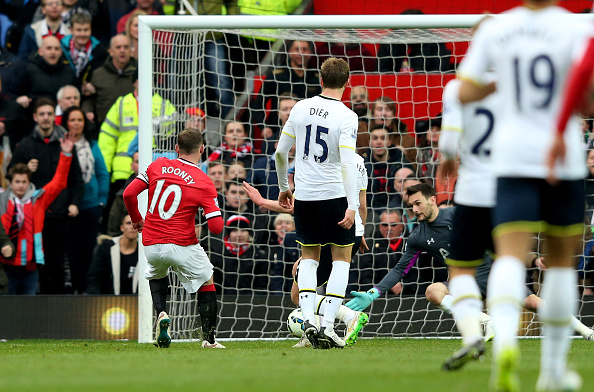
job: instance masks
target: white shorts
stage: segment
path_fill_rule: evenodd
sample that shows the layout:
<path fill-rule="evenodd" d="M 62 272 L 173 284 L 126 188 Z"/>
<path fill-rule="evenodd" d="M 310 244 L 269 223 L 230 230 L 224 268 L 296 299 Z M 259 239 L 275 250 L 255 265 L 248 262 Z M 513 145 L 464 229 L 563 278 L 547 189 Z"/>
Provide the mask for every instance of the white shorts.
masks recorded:
<path fill-rule="evenodd" d="M 202 247 L 198 244 L 187 246 L 182 246 L 174 244 L 157 244 L 145 246 L 145 255 L 148 263 L 145 273 L 145 279 L 160 279 L 166 277 L 170 266 L 174 273 L 175 272 L 184 288 L 190 293 L 194 293 L 206 282 L 213 276 L 213 266 Z"/>

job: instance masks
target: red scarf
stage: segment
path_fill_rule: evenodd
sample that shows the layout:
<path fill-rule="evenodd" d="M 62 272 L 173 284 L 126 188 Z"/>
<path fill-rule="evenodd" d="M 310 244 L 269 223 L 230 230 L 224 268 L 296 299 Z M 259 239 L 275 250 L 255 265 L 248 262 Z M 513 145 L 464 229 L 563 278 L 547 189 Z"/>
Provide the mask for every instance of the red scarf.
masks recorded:
<path fill-rule="evenodd" d="M 389 245 L 392 250 L 393 251 L 397 251 L 398 248 L 403 240 L 403 239 L 404 238 L 400 237 L 397 242 L 393 243 L 390 243 Z"/>
<path fill-rule="evenodd" d="M 250 244 L 246 244 L 235 246 L 229 241 L 229 237 L 228 236 L 224 238 L 224 243 L 227 250 L 231 253 L 237 256 L 241 256 L 243 254 L 250 248 Z"/>

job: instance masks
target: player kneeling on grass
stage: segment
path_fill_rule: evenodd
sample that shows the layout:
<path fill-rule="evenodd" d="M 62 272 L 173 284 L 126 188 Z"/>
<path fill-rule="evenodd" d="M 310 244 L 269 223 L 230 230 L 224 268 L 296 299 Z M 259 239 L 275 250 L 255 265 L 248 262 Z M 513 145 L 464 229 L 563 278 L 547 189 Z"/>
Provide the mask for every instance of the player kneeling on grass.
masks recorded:
<path fill-rule="evenodd" d="M 124 200 L 136 230 L 143 233 L 143 243 L 148 264 L 144 275 L 149 282 L 154 307 L 158 315 L 156 337 L 157 347 L 169 347 L 171 340 L 168 330 L 171 321 L 166 310 L 166 299 L 169 288 L 167 273 L 170 268 L 174 271 L 184 288 L 190 293 L 198 292 L 199 311 L 202 323 L 203 337 L 202 347 L 215 348 L 225 348 L 215 340 L 215 332 L 217 321 L 217 307 L 215 287 L 213 281 L 213 267 L 204 250 L 198 243 L 195 231 L 194 219 L 198 208 L 202 207 L 211 232 L 218 235 L 223 229 L 223 221 L 217 200 L 217 194 L 214 185 L 208 176 L 199 169 L 197 165 L 204 150 L 202 134 L 194 129 L 184 129 L 178 136 L 176 148 L 178 159 L 159 158 L 129 184 L 124 193 Z M 149 191 L 149 206 L 144 220 L 138 210 L 137 196 L 146 189 Z"/>

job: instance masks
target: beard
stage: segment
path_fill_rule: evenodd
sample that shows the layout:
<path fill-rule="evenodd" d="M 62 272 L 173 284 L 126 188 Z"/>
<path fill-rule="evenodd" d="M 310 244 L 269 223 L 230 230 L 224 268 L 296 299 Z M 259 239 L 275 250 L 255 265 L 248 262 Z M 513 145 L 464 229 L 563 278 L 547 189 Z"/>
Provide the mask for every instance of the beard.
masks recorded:
<path fill-rule="evenodd" d="M 353 104 L 352 110 L 357 114 L 359 118 L 365 117 L 367 114 L 368 109 L 366 104 L 364 103 L 357 103 Z"/>

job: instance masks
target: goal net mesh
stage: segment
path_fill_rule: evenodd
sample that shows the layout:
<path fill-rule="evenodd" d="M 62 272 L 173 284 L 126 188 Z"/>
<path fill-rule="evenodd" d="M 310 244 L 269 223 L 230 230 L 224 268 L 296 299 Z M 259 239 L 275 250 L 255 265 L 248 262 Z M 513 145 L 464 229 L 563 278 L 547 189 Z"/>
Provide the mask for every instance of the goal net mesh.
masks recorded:
<path fill-rule="evenodd" d="M 403 246 L 389 246 L 386 238 L 400 232 L 405 236 L 416 226 L 414 222 L 382 226 L 382 211 L 389 208 L 407 216 L 395 170 L 407 166 L 415 179 L 433 184 L 438 158 L 435 149 L 439 133 L 442 89 L 452 78 L 466 50 L 472 33 L 470 29 L 359 30 L 348 29 L 318 30 L 157 30 L 153 31 L 153 92 L 170 101 L 177 111 L 172 116 L 153 109 L 153 156 L 174 156 L 176 134 L 186 127 L 199 127 L 204 120 L 206 147 L 203 170 L 217 180 L 224 219 L 240 213 L 251 221 L 247 246 L 239 246 L 227 227 L 219 237 L 208 233 L 206 222 L 200 215 L 196 218 L 197 234 L 215 267 L 215 281 L 219 303 L 218 338 L 285 338 L 290 336 L 285 326 L 287 316 L 296 306 L 291 303 L 292 267 L 300 252 L 287 234 L 282 242 L 285 226 L 273 224 L 278 215 L 255 206 L 232 177 L 241 177 L 254 185 L 265 198 L 276 199 L 274 162 L 270 159 L 283 121 L 281 95 L 291 94 L 300 100 L 320 92 L 317 68 L 330 54 L 347 59 L 352 69 L 351 81 L 342 100 L 349 106 L 351 94 L 357 99 L 354 87 L 365 87 L 366 91 L 360 111 L 360 132 L 357 151 L 368 161 L 368 219 L 365 225 L 365 237 L 370 250 L 353 258 L 347 296 L 350 290 L 367 290 L 377 283 L 394 265 L 402 253 Z M 441 263 L 423 255 L 408 271 L 401 294 L 389 293 L 374 302 L 369 310 L 370 320 L 361 337 L 457 337 L 452 317 L 424 300 L 424 291 L 431 282 L 447 280 L 447 272 L 438 267 Z M 187 294 L 174 274 L 169 274 L 172 288 L 169 304 L 173 339 L 201 339 L 197 296 Z M 387 168 L 374 157 L 368 132 L 382 123 L 389 129 L 387 148 L 391 163 Z M 540 325 L 532 313 L 526 312 L 522 318 L 522 335 L 540 335 Z M 226 125 L 235 121 L 245 130 L 246 138 L 234 152 L 235 137 L 225 137 Z M 591 297 L 582 297 L 582 319 L 588 326 L 594 322 L 591 311 L 587 312 Z M 589 289 L 588 254 L 583 270 L 580 290 Z M 222 163 L 228 182 L 218 181 L 216 166 L 208 160 Z M 540 278 L 538 270 L 530 269 L 533 290 L 538 291 Z M 438 189 L 440 201 L 452 199 L 452 189 Z M 291 41 L 306 41 L 305 46 L 291 47 Z M 412 144 L 405 144 L 405 135 L 411 136 Z M 202 121 L 200 110 L 207 113 Z"/>

